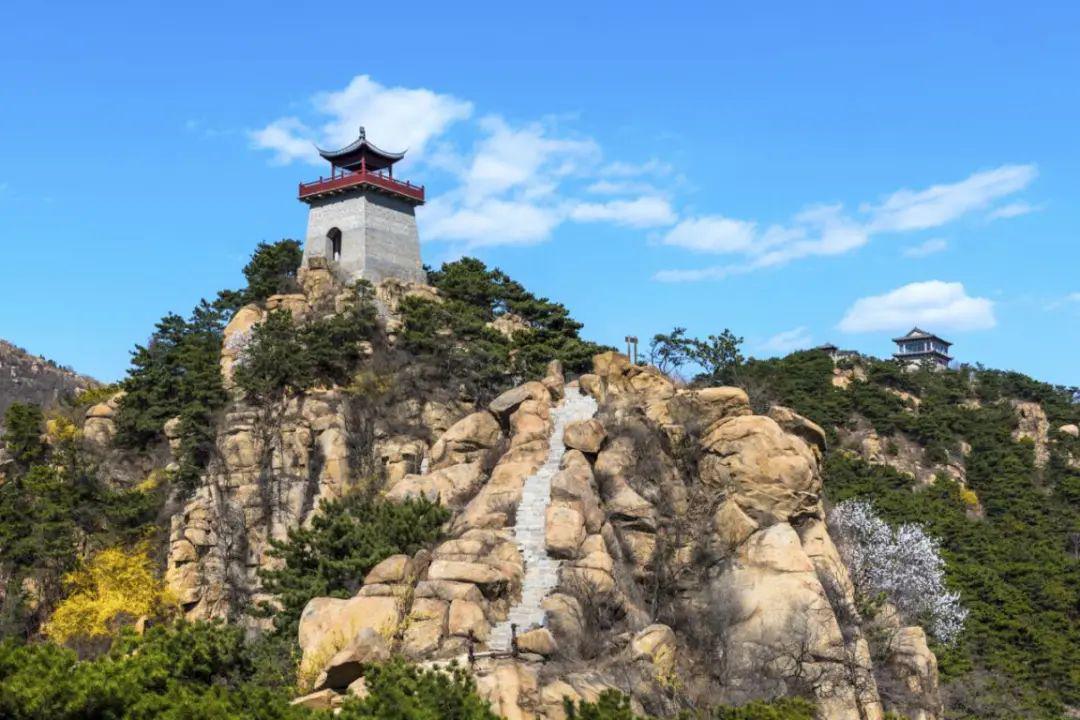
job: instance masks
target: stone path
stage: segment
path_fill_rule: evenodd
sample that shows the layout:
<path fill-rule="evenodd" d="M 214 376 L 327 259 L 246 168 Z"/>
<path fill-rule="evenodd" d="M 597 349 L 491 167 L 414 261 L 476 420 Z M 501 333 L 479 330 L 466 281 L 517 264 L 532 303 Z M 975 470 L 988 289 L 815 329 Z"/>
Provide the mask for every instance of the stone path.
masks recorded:
<path fill-rule="evenodd" d="M 568 423 L 591 418 L 597 410 L 597 402 L 590 397 L 581 394 L 576 385 L 566 387 L 566 396 L 562 403 L 552 409 L 553 431 L 549 442 L 550 448 L 546 463 L 525 481 L 521 500 L 517 508 L 514 535 L 524 557 L 525 571 L 520 600 L 512 607 L 506 620 L 492 628 L 487 644 L 492 651 L 505 651 L 511 648 L 511 624 L 517 624 L 519 633 L 543 623 L 545 612 L 539 605 L 557 584 L 560 561 L 547 555 L 545 537 L 546 510 L 550 502 L 551 480 L 557 472 L 565 449 L 563 442 L 563 430 Z"/>

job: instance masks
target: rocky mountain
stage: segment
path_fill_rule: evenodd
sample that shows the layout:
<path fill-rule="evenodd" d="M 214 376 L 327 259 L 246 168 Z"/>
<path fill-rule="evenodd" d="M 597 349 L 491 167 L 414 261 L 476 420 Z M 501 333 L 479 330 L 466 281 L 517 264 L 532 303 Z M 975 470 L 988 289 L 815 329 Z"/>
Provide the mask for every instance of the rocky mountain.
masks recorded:
<path fill-rule="evenodd" d="M 54 405 L 63 398 L 72 396 L 83 390 L 99 385 L 97 381 L 40 356 L 33 355 L 9 342 L 0 339 L 0 415 L 13 403 L 18 402 L 49 406 Z"/>
<path fill-rule="evenodd" d="M 318 261 L 253 294 L 258 252 L 245 291 L 223 294 L 185 319 L 168 315 L 136 359 L 123 391 L 48 427 L 42 448 L 29 437 L 18 448 L 31 483 L 0 483 L 0 563 L 5 589 L 1 629 L 69 645 L 84 656 L 79 672 L 130 676 L 131 701 L 222 703 L 222 717 L 391 717 L 378 707 L 413 713 L 393 717 L 617 718 L 678 716 L 847 720 L 1065 716 L 1080 705 L 1080 410 L 1073 391 L 982 368 L 935 372 L 868 358 L 833 359 L 815 350 L 769 361 L 744 360 L 735 353 L 690 382 L 581 339 L 566 311 L 468 258 L 430 273 L 430 285 L 392 281 L 348 288 Z M 0 687 L 45 706 L 52 690 L 15 667 L 40 667 L 49 641 L 0 652 Z M 132 669 L 157 657 L 178 668 L 186 648 L 198 648 L 205 673 L 151 682 Z M 138 576 L 133 569 L 92 574 L 101 557 L 143 570 L 143 585 L 113 590 L 109 578 Z M 60 574 L 78 566 L 85 570 L 82 586 L 63 585 Z M 137 619 L 142 641 L 116 632 Z M 3 652 L 27 653 L 36 660 L 4 661 Z M 82 495 L 60 492 L 77 476 Z M 17 718 L 27 702 L 0 706 Z M 677 344 L 654 356 L 679 357 Z"/>

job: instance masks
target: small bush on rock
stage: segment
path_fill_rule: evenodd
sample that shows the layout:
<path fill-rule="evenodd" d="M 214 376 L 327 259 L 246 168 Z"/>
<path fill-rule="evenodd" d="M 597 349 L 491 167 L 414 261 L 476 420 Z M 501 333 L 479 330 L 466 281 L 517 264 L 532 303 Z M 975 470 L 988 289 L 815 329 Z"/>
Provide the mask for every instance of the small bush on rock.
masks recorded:
<path fill-rule="evenodd" d="M 273 616 L 276 629 L 287 635 L 294 635 L 301 611 L 311 598 L 322 596 L 347 597 L 356 592 L 368 572 L 377 564 L 391 555 L 402 553 L 411 554 L 436 540 L 441 535 L 441 526 L 450 517 L 446 509 L 425 499 L 411 500 L 399 504 L 376 500 L 359 493 L 323 503 L 309 525 L 290 529 L 285 542 L 272 540 L 269 555 L 283 563 L 279 569 L 259 570 L 264 589 L 276 597 L 276 606 L 263 606 L 256 611 L 260 614 Z"/>

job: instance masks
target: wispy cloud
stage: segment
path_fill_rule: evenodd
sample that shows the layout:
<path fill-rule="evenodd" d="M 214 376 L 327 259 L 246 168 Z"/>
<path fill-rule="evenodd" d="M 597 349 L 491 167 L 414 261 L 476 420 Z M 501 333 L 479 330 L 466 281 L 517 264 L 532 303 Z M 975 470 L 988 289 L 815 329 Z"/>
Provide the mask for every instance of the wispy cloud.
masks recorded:
<path fill-rule="evenodd" d="M 993 302 L 986 298 L 968 296 L 962 283 L 934 280 L 907 284 L 884 294 L 859 299 L 848 309 L 838 326 L 841 331 L 851 333 L 908 329 L 914 324 L 941 330 L 973 330 L 993 328 L 996 324 Z"/>
<path fill-rule="evenodd" d="M 1027 202 L 1022 201 L 1007 204 L 994 209 L 987 215 L 988 219 L 1007 219 L 1021 216 L 1042 210 L 1042 206 L 1034 206 Z"/>
<path fill-rule="evenodd" d="M 1045 306 L 1045 310 L 1056 310 L 1070 306 L 1080 306 L 1080 291 L 1069 293 L 1052 301 Z"/>
<path fill-rule="evenodd" d="M 906 247 L 902 250 L 902 254 L 906 257 L 913 258 L 922 258 L 945 251 L 948 247 L 948 240 L 941 238 L 932 238 L 923 242 Z"/>
<path fill-rule="evenodd" d="M 905 189 L 894 192 L 880 203 L 860 206 L 860 210 L 869 214 L 868 229 L 872 232 L 902 232 L 940 227 L 973 211 L 985 208 L 995 200 L 1015 193 L 1027 187 L 1037 177 L 1037 169 L 1034 165 L 1005 165 L 992 170 L 977 172 L 957 183 L 935 185 L 920 191 Z"/>
<path fill-rule="evenodd" d="M 755 221 L 714 215 L 686 218 L 676 225 L 661 239 L 661 243 L 701 253 L 736 256 L 739 260 L 725 264 L 686 270 L 662 270 L 654 278 L 669 283 L 725 278 L 731 275 L 784 264 L 803 258 L 845 254 L 866 245 L 876 235 L 919 231 L 943 226 L 975 211 L 984 209 L 996 200 L 1024 189 L 1036 178 L 1037 171 L 1034 165 L 1007 165 L 991 170 L 978 172 L 956 183 L 935 185 L 923 190 L 899 190 L 874 203 L 862 203 L 856 213 L 849 213 L 839 204 L 810 206 L 797 214 L 789 222 L 762 227 Z M 929 251 L 938 251 L 931 240 L 924 244 Z"/>
<path fill-rule="evenodd" d="M 795 350 L 809 347 L 812 342 L 812 336 L 806 327 L 802 326 L 780 332 L 758 344 L 758 349 L 763 352 L 780 355 L 787 354 Z"/>
<path fill-rule="evenodd" d="M 668 201 L 660 197 L 641 197 L 631 200 L 614 200 L 604 203 L 583 202 L 571 207 L 570 218 L 576 221 L 585 222 L 605 221 L 630 227 L 645 228 L 668 226 L 676 221 L 676 214 Z"/>

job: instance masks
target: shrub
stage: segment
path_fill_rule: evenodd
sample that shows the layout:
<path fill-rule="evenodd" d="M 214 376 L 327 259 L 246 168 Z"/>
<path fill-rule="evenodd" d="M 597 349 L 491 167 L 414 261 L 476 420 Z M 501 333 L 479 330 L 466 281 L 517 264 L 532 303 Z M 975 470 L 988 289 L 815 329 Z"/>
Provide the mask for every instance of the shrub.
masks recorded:
<path fill-rule="evenodd" d="M 46 634 L 60 644 L 75 640 L 91 640 L 114 635 L 118 630 L 118 623 L 131 622 L 141 617 L 157 617 L 172 604 L 162 582 L 156 575 L 144 547 L 129 551 L 118 548 L 111 548 L 99 552 L 82 567 L 69 574 L 65 580 L 71 592 L 59 605 L 45 628 Z"/>
<path fill-rule="evenodd" d="M 266 663 L 282 663 L 281 655 L 266 655 L 263 643 L 245 643 L 242 629 L 219 624 L 182 622 L 175 625 L 151 627 L 143 637 L 124 632 L 108 653 L 95 659 L 79 661 L 73 652 L 48 642 L 24 646 L 10 640 L 0 643 L 0 717 L 16 720 L 83 720 L 87 718 L 122 718 L 126 720 L 189 720 L 196 717 L 217 720 L 287 720 L 319 717 L 323 715 L 288 705 L 291 688 L 267 676 L 261 667 Z"/>
<path fill-rule="evenodd" d="M 799 698 L 783 698 L 772 701 L 756 701 L 740 707 L 715 708 L 713 715 L 713 720 L 813 720 L 815 716 L 815 706 L 809 701 Z"/>
<path fill-rule="evenodd" d="M 444 670 L 422 669 L 398 659 L 388 663 L 369 667 L 364 675 L 368 696 L 359 700 L 347 701 L 337 717 L 343 720 L 498 720 L 486 701 L 477 694 L 475 683 L 469 673 L 453 665 Z"/>
<path fill-rule="evenodd" d="M 120 388 L 118 384 L 114 383 L 105 385 L 96 385 L 86 389 L 76 394 L 71 402 L 77 407 L 87 407 L 104 402 L 111 398 Z"/>
<path fill-rule="evenodd" d="M 690 720 L 710 718 L 712 720 L 815 720 L 815 706 L 809 701 L 799 698 L 781 698 L 769 701 L 756 701 L 738 707 L 718 706 L 706 712 L 683 712 L 678 716 L 679 720 Z M 616 690 L 605 690 L 595 702 L 580 701 L 575 703 L 567 699 L 563 701 L 568 720 L 648 720 L 637 716 L 633 712 L 628 698 Z"/>
<path fill-rule="evenodd" d="M 293 634 L 302 609 L 311 598 L 319 596 L 347 597 L 356 591 L 367 573 L 377 564 L 389 556 L 400 553 L 411 554 L 439 538 L 441 525 L 449 518 L 449 513 L 439 505 L 423 499 L 395 504 L 355 493 L 336 500 L 324 501 L 309 526 L 290 529 L 286 541 L 272 541 L 269 555 L 283 563 L 279 569 L 260 571 L 264 589 L 276 597 L 277 607 L 263 606 L 257 610 L 261 615 L 273 615 L 276 629 L 287 635 Z"/>
<path fill-rule="evenodd" d="M 880 519 L 867 501 L 849 500 L 834 507 L 827 517 L 839 551 L 849 570 L 857 592 L 863 601 L 872 603 L 881 598 L 893 604 L 908 622 L 923 622 L 939 641 L 946 644 L 956 642 L 968 613 L 959 603 L 959 594 L 946 589 L 944 577 L 944 561 L 941 556 L 939 543 L 917 525 L 905 524 L 893 529 Z"/>

